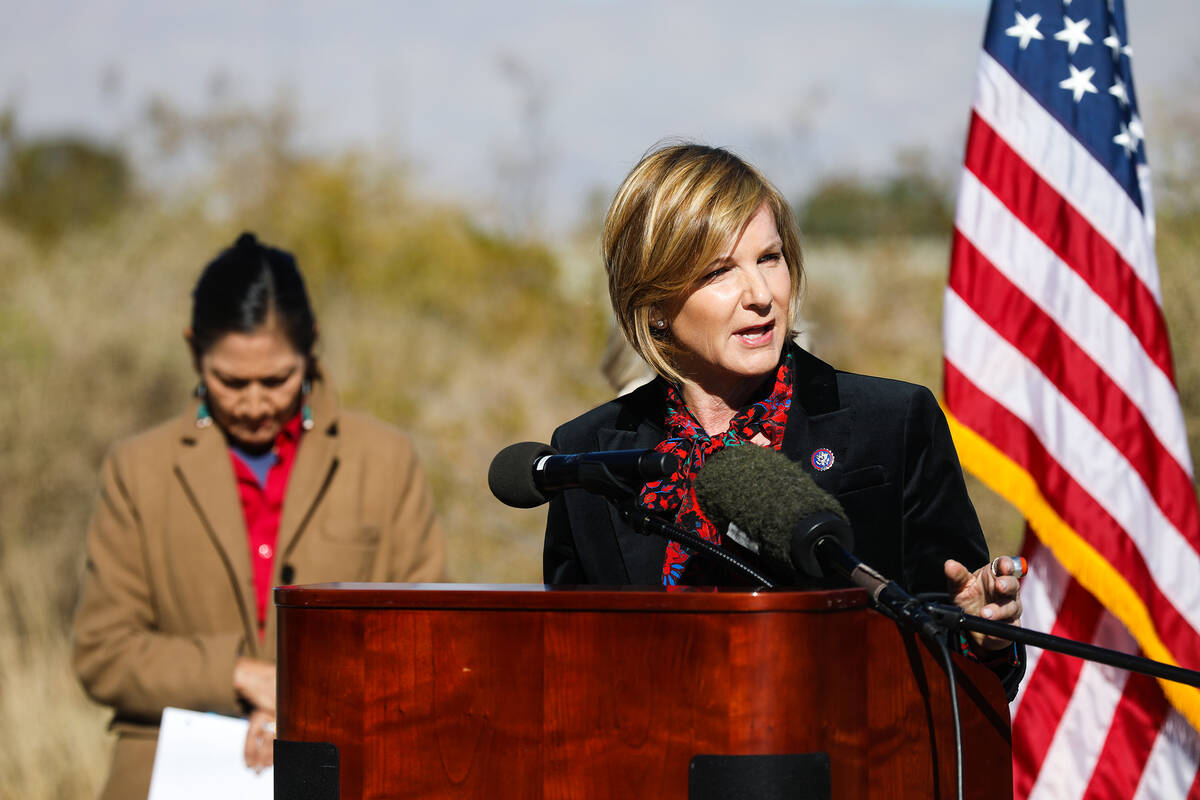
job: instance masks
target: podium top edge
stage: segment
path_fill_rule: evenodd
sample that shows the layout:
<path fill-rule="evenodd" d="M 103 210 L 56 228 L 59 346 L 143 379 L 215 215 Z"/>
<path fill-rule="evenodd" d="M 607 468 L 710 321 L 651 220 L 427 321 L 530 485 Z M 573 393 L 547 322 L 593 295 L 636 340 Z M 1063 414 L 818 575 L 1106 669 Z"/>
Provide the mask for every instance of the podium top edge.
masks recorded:
<path fill-rule="evenodd" d="M 647 611 L 688 613 L 718 611 L 741 613 L 790 611 L 831 612 L 863 608 L 868 605 L 866 592 L 856 588 L 829 590 L 758 590 L 746 588 L 553 586 L 537 584 L 448 584 L 362 583 L 328 583 L 275 587 L 274 600 L 278 608 L 474 609 L 478 610 Z"/>

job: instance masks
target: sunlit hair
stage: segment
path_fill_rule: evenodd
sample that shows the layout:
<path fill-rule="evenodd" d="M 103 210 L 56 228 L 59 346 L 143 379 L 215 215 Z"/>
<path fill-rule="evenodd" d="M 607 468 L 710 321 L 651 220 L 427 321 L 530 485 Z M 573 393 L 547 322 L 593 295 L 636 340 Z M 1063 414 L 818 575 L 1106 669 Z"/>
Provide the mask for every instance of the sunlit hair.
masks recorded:
<path fill-rule="evenodd" d="M 627 339 L 656 372 L 672 383 L 681 384 L 683 377 L 677 369 L 679 352 L 669 332 L 657 332 L 651 325 L 652 306 L 664 310 L 691 291 L 714 260 L 724 255 L 764 202 L 773 213 L 791 279 L 791 293 L 787 315 L 788 331 L 792 329 L 804 284 L 799 232 L 792 211 L 781 194 L 757 169 L 725 149 L 686 143 L 658 147 L 643 158 L 626 178 L 613 199 L 605 220 L 602 245 L 611 302 L 618 322 Z"/>

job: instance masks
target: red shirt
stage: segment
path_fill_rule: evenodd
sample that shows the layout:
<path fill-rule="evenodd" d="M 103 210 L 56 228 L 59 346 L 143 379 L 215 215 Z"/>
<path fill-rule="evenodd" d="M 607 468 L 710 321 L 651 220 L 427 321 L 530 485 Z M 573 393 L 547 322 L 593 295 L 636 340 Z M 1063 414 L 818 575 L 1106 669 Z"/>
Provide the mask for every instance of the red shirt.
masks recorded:
<path fill-rule="evenodd" d="M 280 518 L 288 480 L 295 458 L 302 429 L 302 415 L 298 414 L 286 424 L 277 437 L 273 449 L 276 459 L 267 474 L 265 485 L 261 485 L 252 470 L 233 449 L 229 451 L 234 470 L 246 528 L 254 581 L 258 624 L 260 639 L 265 635 L 266 611 L 272 584 L 272 575 Z"/>

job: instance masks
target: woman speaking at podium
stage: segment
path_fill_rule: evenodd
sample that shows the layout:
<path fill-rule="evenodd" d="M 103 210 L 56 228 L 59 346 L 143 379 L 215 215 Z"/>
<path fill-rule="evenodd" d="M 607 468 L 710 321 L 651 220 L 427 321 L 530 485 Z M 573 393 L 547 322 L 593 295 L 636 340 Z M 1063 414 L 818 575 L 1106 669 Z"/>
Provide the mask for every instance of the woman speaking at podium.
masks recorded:
<path fill-rule="evenodd" d="M 841 372 L 792 343 L 803 276 L 799 234 L 792 211 L 780 193 L 754 168 L 724 149 L 681 143 L 652 151 L 631 171 L 614 197 L 603 227 L 603 251 L 611 302 L 623 335 L 658 375 L 654 381 L 562 425 L 551 444 L 563 453 L 654 448 L 681 456 L 682 468 L 672 479 L 640 494 L 640 505 L 717 544 L 722 536 L 697 502 L 692 482 L 707 458 L 728 445 L 771 447 L 804 466 L 820 488 L 837 497 L 853 526 L 856 556 L 913 592 L 944 592 L 969 613 L 1014 623 L 1020 616 L 1018 561 L 1002 557 L 988 565 L 988 552 L 943 415 L 930 391 L 918 385 Z M 544 578 L 550 584 L 661 585 L 722 583 L 730 577 L 684 547 L 630 530 L 602 497 L 569 490 L 551 500 L 544 551 Z M 1013 645 L 1000 639 L 978 640 L 968 644 L 979 658 L 1010 659 Z"/>
<path fill-rule="evenodd" d="M 206 266 L 193 291 L 192 322 L 184 334 L 199 378 L 195 401 L 184 414 L 116 445 L 104 460 L 100 497 L 87 535 L 87 569 L 74 627 L 74 665 L 89 695 L 115 710 L 112 726 L 118 736 L 104 798 L 147 797 L 160 714 L 168 706 L 250 717 L 244 761 L 253 768 L 271 764 L 275 706 L 275 614 L 269 593 L 274 585 L 334 581 L 438 581 L 444 577 L 444 546 L 430 491 L 405 435 L 368 416 L 341 408 L 313 353 L 317 329 L 301 275 L 291 254 L 262 244 L 247 232 Z"/>

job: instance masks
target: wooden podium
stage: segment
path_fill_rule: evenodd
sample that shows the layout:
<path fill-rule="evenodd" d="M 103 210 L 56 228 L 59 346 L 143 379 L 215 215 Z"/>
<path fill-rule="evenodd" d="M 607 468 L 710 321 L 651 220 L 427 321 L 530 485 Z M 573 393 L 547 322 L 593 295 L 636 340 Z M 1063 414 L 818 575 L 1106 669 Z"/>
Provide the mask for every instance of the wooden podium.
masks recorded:
<path fill-rule="evenodd" d="M 687 800 L 719 797 L 954 798 L 955 748 L 947 677 L 939 653 L 867 607 L 861 590 L 795 591 L 613 589 L 451 585 L 331 584 L 275 589 L 279 618 L 276 798 L 342 798 L 653 798 Z M 1001 684 L 986 668 L 955 656 L 967 797 L 1007 800 L 1013 795 L 1008 710 Z"/>

